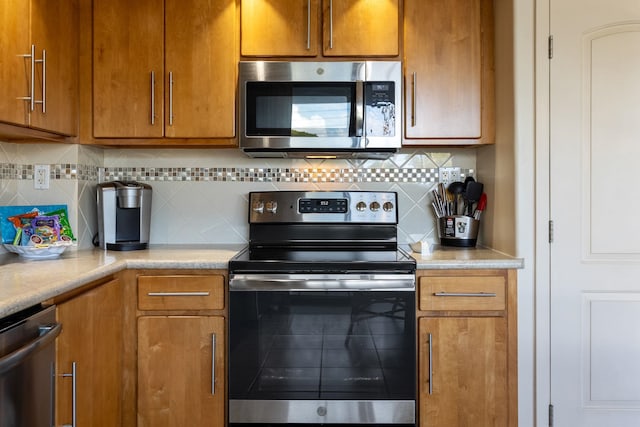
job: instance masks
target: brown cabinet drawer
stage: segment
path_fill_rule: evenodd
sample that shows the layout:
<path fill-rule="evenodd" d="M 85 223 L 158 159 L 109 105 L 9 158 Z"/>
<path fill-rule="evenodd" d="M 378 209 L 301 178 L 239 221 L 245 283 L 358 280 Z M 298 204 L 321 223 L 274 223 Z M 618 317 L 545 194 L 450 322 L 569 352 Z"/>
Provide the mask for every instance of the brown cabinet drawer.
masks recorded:
<path fill-rule="evenodd" d="M 215 310 L 224 308 L 224 275 L 186 275 L 146 276 L 138 276 L 138 306 L 140 310 Z"/>
<path fill-rule="evenodd" d="M 506 306 L 506 280 L 504 276 L 451 276 L 447 277 L 420 277 L 419 282 L 419 309 L 425 311 L 458 311 L 462 310 L 489 311 L 504 310 Z"/>

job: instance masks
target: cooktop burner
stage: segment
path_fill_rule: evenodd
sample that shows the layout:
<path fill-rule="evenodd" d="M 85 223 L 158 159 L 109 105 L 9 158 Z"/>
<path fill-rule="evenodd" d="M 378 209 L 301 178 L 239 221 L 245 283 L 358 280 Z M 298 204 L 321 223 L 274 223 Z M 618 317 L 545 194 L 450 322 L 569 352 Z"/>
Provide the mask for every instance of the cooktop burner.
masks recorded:
<path fill-rule="evenodd" d="M 303 249 L 294 250 L 286 249 L 251 249 L 247 247 L 229 261 L 229 270 L 236 273 L 243 272 L 282 272 L 289 273 L 312 272 L 340 272 L 357 271 L 415 273 L 415 261 L 410 255 L 400 248 L 393 250 L 337 250 Z"/>

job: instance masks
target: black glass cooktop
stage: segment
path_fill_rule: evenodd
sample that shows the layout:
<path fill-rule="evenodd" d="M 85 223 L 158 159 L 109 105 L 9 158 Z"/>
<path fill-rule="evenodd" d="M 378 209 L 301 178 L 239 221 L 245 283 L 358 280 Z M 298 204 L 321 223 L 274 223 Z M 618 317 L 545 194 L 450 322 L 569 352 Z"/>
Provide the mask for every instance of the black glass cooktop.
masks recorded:
<path fill-rule="evenodd" d="M 247 247 L 229 261 L 229 269 L 231 273 L 250 272 L 272 272 L 295 273 L 307 272 L 320 273 L 331 273 L 356 271 L 387 272 L 394 273 L 403 272 L 414 273 L 416 268 L 415 260 L 402 249 L 361 250 L 347 249 L 321 249 L 301 248 L 295 249 L 276 247 L 278 248 L 251 248 Z"/>

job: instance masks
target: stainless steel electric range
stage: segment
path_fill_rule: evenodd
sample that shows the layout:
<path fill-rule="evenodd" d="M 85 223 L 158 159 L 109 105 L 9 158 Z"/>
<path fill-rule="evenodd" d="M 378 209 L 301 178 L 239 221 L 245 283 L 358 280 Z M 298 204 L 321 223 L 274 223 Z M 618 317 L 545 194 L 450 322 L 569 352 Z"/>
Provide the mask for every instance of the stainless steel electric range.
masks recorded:
<path fill-rule="evenodd" d="M 249 194 L 249 245 L 229 262 L 230 282 L 229 342 L 229 426 L 321 425 L 328 424 L 415 425 L 416 397 L 415 262 L 397 243 L 398 199 L 395 192 L 344 191 L 334 192 L 282 192 L 254 192 Z"/>

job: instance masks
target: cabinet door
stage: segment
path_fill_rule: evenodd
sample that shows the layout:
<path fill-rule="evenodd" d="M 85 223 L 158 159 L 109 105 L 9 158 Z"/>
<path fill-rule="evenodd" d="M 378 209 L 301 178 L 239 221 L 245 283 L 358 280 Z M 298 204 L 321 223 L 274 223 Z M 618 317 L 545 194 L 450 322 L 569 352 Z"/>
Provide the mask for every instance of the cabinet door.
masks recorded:
<path fill-rule="evenodd" d="M 405 56 L 405 124 L 405 138 L 452 139 L 462 139 L 473 140 L 482 137 L 481 117 L 482 113 L 482 50 L 481 5 L 484 0 L 405 0 L 404 26 L 405 36 L 404 46 Z"/>
<path fill-rule="evenodd" d="M 57 341 L 56 376 L 56 425 L 71 425 L 73 404 L 72 399 L 72 385 L 75 380 L 76 387 L 76 420 L 78 426 L 121 426 L 123 376 L 122 372 L 123 336 L 123 295 L 121 283 L 117 280 L 112 280 L 57 306 L 57 317 L 63 328 Z M 72 363 L 76 363 L 76 377 L 72 378 L 62 374 L 72 374 Z"/>
<path fill-rule="evenodd" d="M 323 55 L 328 56 L 397 56 L 399 52 L 399 33 L 398 29 L 399 11 L 398 0 L 390 0 L 370 2 L 358 0 L 323 0 Z M 423 0 L 414 0 L 419 2 Z"/>
<path fill-rule="evenodd" d="M 66 135 L 77 135 L 78 107 L 78 7 L 77 0 L 32 0 L 31 21 L 31 43 L 35 45 L 37 58 L 41 59 L 43 50 L 46 51 L 46 73 L 41 63 L 36 67 L 35 80 L 35 89 L 36 99 L 42 100 L 44 94 L 44 103 L 37 106 L 31 115 L 30 126 Z"/>
<path fill-rule="evenodd" d="M 166 137 L 189 138 L 206 138 L 227 137 L 231 138 L 235 136 L 235 88 L 237 63 L 236 30 L 236 12 L 235 0 L 191 0 L 187 1 L 175 0 L 166 0 L 166 14 L 165 61 L 166 65 L 165 82 L 165 133 Z"/>
<path fill-rule="evenodd" d="M 93 0 L 93 137 L 163 137 L 163 68 L 164 0 Z"/>
<path fill-rule="evenodd" d="M 168 426 L 223 426 L 225 422 L 225 375 L 224 356 L 225 352 L 224 319 L 219 316 L 143 316 L 138 319 L 138 427 L 149 426 L 157 427 Z"/>
<path fill-rule="evenodd" d="M 432 427 L 473 426 L 507 426 L 508 420 L 507 377 L 507 330 L 506 319 L 501 317 L 450 317 L 428 318 L 419 318 L 420 425 Z"/>
<path fill-rule="evenodd" d="M 0 58 L 0 121 L 27 126 L 29 117 L 29 102 L 17 98 L 30 96 L 30 59 L 18 56 L 30 53 L 29 32 L 29 22 L 30 2 L 26 0 L 1 0 L 0 5 Z"/>
<path fill-rule="evenodd" d="M 316 56 L 318 52 L 318 28 L 319 16 L 318 12 L 319 0 L 241 0 L 241 54 L 247 56 Z"/>

